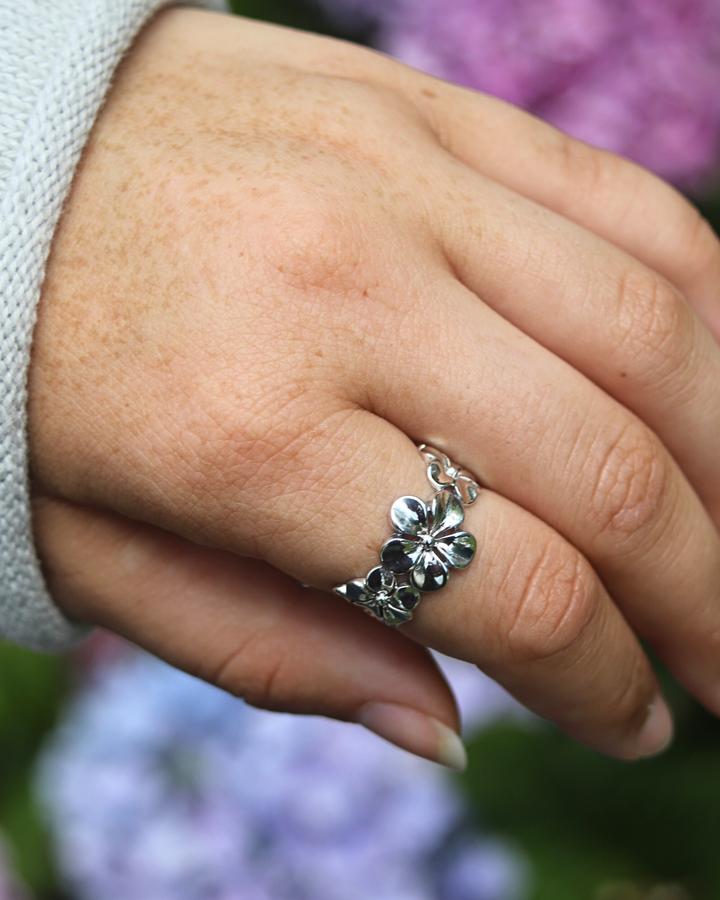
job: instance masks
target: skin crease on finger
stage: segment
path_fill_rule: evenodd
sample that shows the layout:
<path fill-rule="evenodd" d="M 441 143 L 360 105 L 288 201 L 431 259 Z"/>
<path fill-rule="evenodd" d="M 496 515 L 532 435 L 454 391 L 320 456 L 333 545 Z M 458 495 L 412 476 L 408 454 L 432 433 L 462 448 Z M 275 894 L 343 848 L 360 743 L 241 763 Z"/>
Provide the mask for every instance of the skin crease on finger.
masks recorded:
<path fill-rule="evenodd" d="M 121 72 L 89 145 L 53 249 L 38 324 L 30 383 L 30 432 L 36 491 L 82 504 L 103 507 L 221 550 L 262 558 L 311 583 L 329 587 L 336 572 L 322 558 L 325 546 L 364 565 L 374 542 L 358 532 L 382 533 L 390 500 L 404 490 L 421 490 L 418 473 L 391 451 L 376 452 L 384 431 L 368 407 L 368 385 L 351 377 L 358 360 L 387 346 L 383 367 L 400 373 L 407 348 L 402 322 L 402 297 L 428 295 L 447 266 L 428 226 L 427 195 L 437 189 L 436 137 L 415 106 L 389 90 L 221 50 L 206 55 L 227 31 L 259 28 L 237 22 L 231 29 L 211 15 L 182 11 L 163 14 L 145 35 Z M 353 525 L 352 542 L 340 547 L 347 510 L 367 502 L 363 492 L 376 499 L 377 512 Z M 368 448 L 354 445 L 360 422 L 368 437 Z M 122 610 L 103 617 L 96 609 L 94 617 L 123 624 Z M 421 390 L 432 396 L 431 366 Z M 598 647 L 587 650 L 587 661 L 596 660 Z M 434 713 L 453 727 L 447 711 Z M 182 661 L 182 652 L 160 651 Z M 421 640 L 438 644 L 430 631 Z"/>
<path fill-rule="evenodd" d="M 452 694 L 426 650 L 321 592 L 311 592 L 267 565 L 200 546 L 146 525 L 51 498 L 37 498 L 33 507 L 36 537 L 53 594 L 71 616 L 103 625 L 177 666 L 263 708 L 358 721 L 407 750 L 454 768 L 464 768 L 464 751 L 457 737 L 459 722 Z M 387 721 L 389 710 L 395 714 L 389 727 L 377 727 L 371 712 L 379 708 Z"/>

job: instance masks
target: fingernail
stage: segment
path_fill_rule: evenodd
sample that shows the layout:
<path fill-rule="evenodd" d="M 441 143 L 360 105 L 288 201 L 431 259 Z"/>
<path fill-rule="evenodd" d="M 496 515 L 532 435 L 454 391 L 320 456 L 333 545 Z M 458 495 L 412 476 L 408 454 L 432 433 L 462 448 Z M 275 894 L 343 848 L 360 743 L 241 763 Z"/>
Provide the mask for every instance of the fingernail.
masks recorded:
<path fill-rule="evenodd" d="M 369 730 L 399 747 L 416 755 L 441 764 L 456 771 L 464 771 L 467 766 L 467 754 L 463 743 L 458 734 L 438 720 L 410 708 L 390 703 L 373 702 L 365 705 L 359 710 L 356 721 Z"/>
<path fill-rule="evenodd" d="M 659 695 L 649 708 L 648 716 L 638 738 L 637 750 L 640 757 L 648 757 L 661 753 L 670 743 L 673 736 L 673 723 L 671 714 L 666 703 Z"/>

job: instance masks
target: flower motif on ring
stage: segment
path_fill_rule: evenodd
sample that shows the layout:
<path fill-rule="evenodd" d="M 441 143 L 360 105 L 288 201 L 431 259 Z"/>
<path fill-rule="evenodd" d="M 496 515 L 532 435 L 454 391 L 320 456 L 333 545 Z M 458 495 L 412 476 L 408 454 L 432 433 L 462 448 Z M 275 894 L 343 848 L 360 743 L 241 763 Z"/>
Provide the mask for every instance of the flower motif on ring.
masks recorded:
<path fill-rule="evenodd" d="M 365 579 L 356 579 L 334 589 L 336 593 L 352 603 L 360 606 L 386 624 L 396 626 L 408 621 L 412 618 L 412 614 L 419 601 L 420 597 L 418 589 L 408 584 L 398 584 L 393 573 L 382 567 L 376 567 L 369 572 Z"/>
<path fill-rule="evenodd" d="M 392 506 L 390 517 L 397 532 L 381 549 L 381 560 L 384 567 L 391 572 L 397 574 L 409 573 L 410 583 L 421 592 L 437 591 L 446 585 L 451 568 L 465 568 L 473 559 L 477 546 L 475 538 L 467 532 L 457 530 L 464 520 L 464 507 L 451 490 L 440 490 L 428 505 L 415 496 L 400 497 Z"/>

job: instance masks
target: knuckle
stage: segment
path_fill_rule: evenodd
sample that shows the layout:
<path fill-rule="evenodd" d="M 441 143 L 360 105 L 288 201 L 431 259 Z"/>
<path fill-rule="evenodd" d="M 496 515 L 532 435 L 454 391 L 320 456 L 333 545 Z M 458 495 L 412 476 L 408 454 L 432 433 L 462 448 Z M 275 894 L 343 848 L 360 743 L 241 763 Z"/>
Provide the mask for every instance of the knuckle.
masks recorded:
<path fill-rule="evenodd" d="M 358 220 L 347 215 L 346 206 L 331 203 L 302 187 L 295 186 L 285 198 L 282 207 L 272 218 L 272 234 L 263 236 L 262 229 L 256 236 L 266 275 L 270 282 L 315 297 L 319 294 L 343 295 L 365 289 L 367 259 L 366 244 Z"/>
<path fill-rule="evenodd" d="M 354 179 L 353 196 L 346 192 L 346 202 L 339 204 L 323 191 L 314 191 L 311 187 L 295 185 L 253 234 L 254 257 L 258 260 L 257 282 L 262 285 L 254 300 L 276 328 L 276 341 L 281 339 L 286 349 L 295 355 L 304 353 L 308 346 L 331 348 L 344 339 L 352 352 L 375 337 L 380 329 L 396 323 L 405 308 L 399 299 L 412 271 L 408 260 L 415 257 L 414 241 L 388 217 L 377 217 L 377 200 L 365 194 L 374 190 L 370 178 Z M 403 249 L 391 262 L 386 251 L 389 240 L 402 245 Z"/>
<path fill-rule="evenodd" d="M 560 659 L 579 644 L 597 614 L 599 598 L 596 579 L 589 565 L 577 551 L 559 537 L 553 539 L 542 551 L 528 575 L 508 625 L 506 640 L 512 658 L 524 663 Z"/>
<path fill-rule="evenodd" d="M 691 347 L 695 334 L 692 316 L 689 308 L 677 290 L 661 276 L 649 269 L 633 268 L 624 273 L 618 285 L 617 317 L 620 337 L 620 345 L 633 362 L 639 379 L 651 378 L 655 383 L 674 380 L 682 368 L 692 356 Z"/>
<path fill-rule="evenodd" d="M 387 136 L 391 133 L 398 162 L 403 159 L 403 148 L 416 150 L 418 140 L 422 143 L 436 143 L 437 138 L 425 112 L 427 103 L 418 103 L 404 91 L 375 79 L 368 81 L 351 79 L 342 85 L 343 96 L 329 114 L 330 127 L 323 129 L 330 144 L 347 153 L 348 131 L 362 135 L 353 148 L 353 155 L 371 163 L 376 170 L 387 171 L 392 162 L 387 152 Z M 359 121 L 356 110 L 363 109 L 365 114 Z M 344 127 L 338 129 L 338 122 L 343 123 Z"/>
<path fill-rule="evenodd" d="M 668 458 L 659 441 L 642 424 L 633 421 L 629 423 L 615 440 L 600 453 L 597 468 L 597 477 L 592 490 L 590 507 L 594 515 L 599 537 L 609 537 L 614 544 L 643 536 L 660 520 L 667 503 L 671 478 L 671 468 Z"/>

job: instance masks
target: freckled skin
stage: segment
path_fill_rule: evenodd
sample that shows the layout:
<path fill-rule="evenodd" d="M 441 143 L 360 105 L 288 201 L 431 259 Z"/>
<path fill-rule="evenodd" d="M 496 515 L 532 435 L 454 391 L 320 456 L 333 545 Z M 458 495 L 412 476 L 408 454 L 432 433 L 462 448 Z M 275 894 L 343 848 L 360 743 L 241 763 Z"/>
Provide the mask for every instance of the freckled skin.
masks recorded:
<path fill-rule="evenodd" d="M 720 712 L 720 689 L 715 691 L 720 573 L 720 464 L 716 450 L 720 438 L 717 286 L 720 249 L 685 202 L 661 182 L 620 160 L 573 143 L 547 126 L 499 102 L 444 84 L 357 46 L 208 13 L 174 8 L 155 17 L 123 64 L 92 134 L 52 247 L 35 336 L 29 384 L 29 430 L 37 542 L 52 592 L 67 614 L 110 627 L 168 660 L 264 707 L 356 719 L 370 701 L 404 707 L 458 728 L 453 698 L 423 645 L 471 660 L 580 741 L 626 759 L 653 750 L 639 735 L 651 705 L 663 702 L 635 633 L 651 640 L 681 680 L 710 708 Z M 486 486 L 464 523 L 479 542 L 476 559 L 397 631 L 380 625 L 326 591 L 370 571 L 390 533 L 389 510 L 399 495 L 430 496 L 414 442 L 438 443 Z M 630 186 L 639 212 L 626 209 Z"/>

